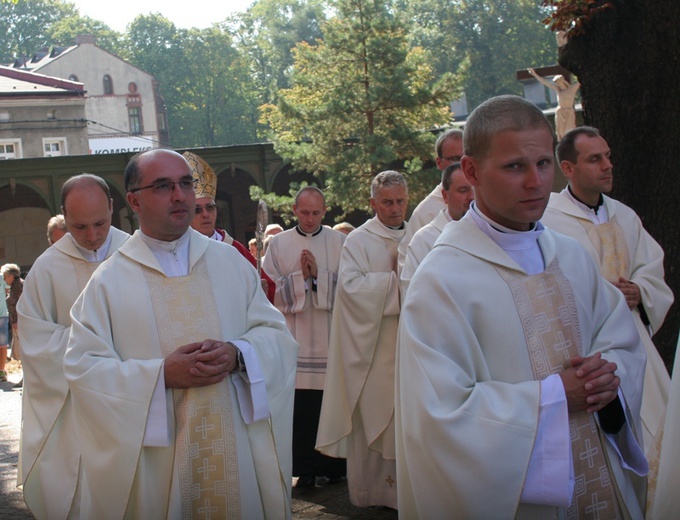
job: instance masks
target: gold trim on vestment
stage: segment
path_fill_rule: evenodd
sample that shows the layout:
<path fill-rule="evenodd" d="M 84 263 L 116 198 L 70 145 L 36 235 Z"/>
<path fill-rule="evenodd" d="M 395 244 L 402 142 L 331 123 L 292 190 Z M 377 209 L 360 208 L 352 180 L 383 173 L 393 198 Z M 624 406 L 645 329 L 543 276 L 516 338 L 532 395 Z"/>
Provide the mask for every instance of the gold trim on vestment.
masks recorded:
<path fill-rule="evenodd" d="M 535 379 L 542 380 L 552 374 L 558 373 L 570 366 L 569 359 L 583 355 L 581 331 L 571 285 L 560 269 L 558 261 L 554 259 L 543 273 L 530 276 L 499 266 L 495 267 L 511 290 L 524 332 Z M 606 450 L 601 441 L 596 421 L 591 413 L 583 412 L 569 413 L 569 424 L 575 480 L 574 497 L 567 513 L 569 520 L 590 518 L 602 520 L 622 518 L 620 506 L 607 462 Z"/>
<path fill-rule="evenodd" d="M 205 387 L 182 389 L 173 389 L 176 435 L 175 460 L 179 475 L 182 506 L 182 519 L 241 519 L 239 491 L 239 479 L 237 445 L 229 387 L 227 381 Z M 144 268 L 154 310 L 163 356 L 166 357 L 181 346 L 207 339 L 222 340 L 222 334 L 220 321 L 205 259 L 201 258 L 194 267 L 190 275 L 181 277 L 167 277 L 155 270 Z"/>
<path fill-rule="evenodd" d="M 87 260 L 70 257 L 74 269 L 77 288 L 79 293 L 83 291 L 89 280 L 96 269 L 102 262 L 101 261 L 95 262 L 88 262 Z"/>
<path fill-rule="evenodd" d="M 597 252 L 599 260 L 599 267 L 601 275 L 611 283 L 618 282 L 620 277 L 627 280 L 630 275 L 629 254 L 628 244 L 624 232 L 614 216 L 608 222 L 597 225 L 589 221 L 578 220 L 586 231 L 589 240 Z M 647 494 L 647 510 L 651 510 L 651 505 L 654 499 L 657 481 L 657 476 L 660 460 L 661 441 L 663 436 L 663 420 L 662 425 L 657 431 L 652 444 L 645 449 L 649 467 L 647 478 L 648 485 Z"/>
<path fill-rule="evenodd" d="M 599 266 L 601 275 L 610 282 L 619 282 L 619 277 L 628 278 L 629 274 L 629 262 L 628 247 L 623 230 L 614 216 L 608 222 L 596 225 L 590 221 L 579 220 L 586 232 L 589 240 L 597 252 L 600 264 Z"/>

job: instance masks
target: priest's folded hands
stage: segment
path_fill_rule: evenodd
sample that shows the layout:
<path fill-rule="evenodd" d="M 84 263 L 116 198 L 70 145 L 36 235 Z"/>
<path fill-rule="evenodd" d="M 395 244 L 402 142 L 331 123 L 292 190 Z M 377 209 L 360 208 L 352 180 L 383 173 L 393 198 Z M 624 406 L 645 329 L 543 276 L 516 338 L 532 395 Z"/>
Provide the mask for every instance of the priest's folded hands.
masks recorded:
<path fill-rule="evenodd" d="M 226 376 L 237 368 L 237 349 L 232 343 L 209 339 L 206 340 L 185 345 L 180 347 L 171 354 L 165 358 L 164 367 L 165 387 L 170 388 L 186 388 L 212 385 L 224 380 Z"/>
<path fill-rule="evenodd" d="M 608 404 L 614 400 L 617 396 L 620 380 L 616 373 L 617 365 L 603 358 L 600 352 L 593 356 L 587 357 L 575 357 L 570 360 L 571 365 L 559 374 L 564 386 L 569 412 L 585 411 L 592 413 L 602 410 Z"/>

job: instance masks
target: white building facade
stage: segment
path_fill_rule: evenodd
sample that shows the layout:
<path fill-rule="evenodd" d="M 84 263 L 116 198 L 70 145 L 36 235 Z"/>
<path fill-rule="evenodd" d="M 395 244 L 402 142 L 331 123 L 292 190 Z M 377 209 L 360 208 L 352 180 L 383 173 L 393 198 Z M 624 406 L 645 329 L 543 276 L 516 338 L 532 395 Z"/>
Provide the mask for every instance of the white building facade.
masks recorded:
<path fill-rule="evenodd" d="M 155 78 L 120 58 L 97 46 L 93 36 L 81 36 L 76 39 L 76 46 L 39 51 L 28 61 L 15 60 L 14 67 L 83 83 L 86 91 L 86 115 L 88 126 L 89 153 L 96 154 L 136 152 L 168 145 L 169 139 L 164 101 L 159 94 Z"/>

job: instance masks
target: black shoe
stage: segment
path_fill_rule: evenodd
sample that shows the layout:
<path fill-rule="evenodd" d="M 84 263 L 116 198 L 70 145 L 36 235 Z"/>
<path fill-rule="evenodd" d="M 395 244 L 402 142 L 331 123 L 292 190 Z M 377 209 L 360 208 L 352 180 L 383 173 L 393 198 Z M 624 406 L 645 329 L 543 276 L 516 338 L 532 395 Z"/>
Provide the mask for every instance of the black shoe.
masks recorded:
<path fill-rule="evenodd" d="M 310 489 L 315 487 L 315 476 L 300 476 L 295 486 L 296 489 Z"/>
<path fill-rule="evenodd" d="M 339 477 L 326 477 L 325 480 L 325 485 L 332 485 L 341 483 L 345 481 L 346 477 L 341 476 Z"/>

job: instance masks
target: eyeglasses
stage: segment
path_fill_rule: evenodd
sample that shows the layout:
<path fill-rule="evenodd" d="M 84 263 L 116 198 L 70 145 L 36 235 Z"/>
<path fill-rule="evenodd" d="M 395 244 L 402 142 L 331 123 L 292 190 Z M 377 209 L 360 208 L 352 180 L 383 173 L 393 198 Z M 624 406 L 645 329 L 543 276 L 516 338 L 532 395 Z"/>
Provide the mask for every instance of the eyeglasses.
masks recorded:
<path fill-rule="evenodd" d="M 462 156 L 450 156 L 444 157 L 440 156 L 440 159 L 450 162 L 460 162 L 462 158 Z"/>
<path fill-rule="evenodd" d="M 145 186 L 132 189 L 130 192 L 135 192 L 148 189 L 152 189 L 153 193 L 161 195 L 173 193 L 175 185 L 178 185 L 181 190 L 185 192 L 193 191 L 198 179 L 185 178 L 178 181 L 164 181 L 158 182 Z"/>
<path fill-rule="evenodd" d="M 195 210 L 195 214 L 197 215 L 201 214 L 204 210 L 208 213 L 214 213 L 216 210 L 217 205 L 213 203 L 209 203 L 204 206 L 196 205 Z"/>

